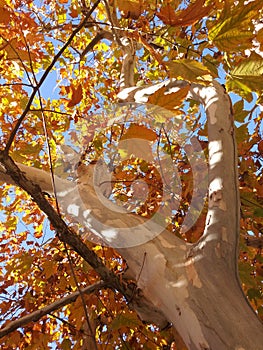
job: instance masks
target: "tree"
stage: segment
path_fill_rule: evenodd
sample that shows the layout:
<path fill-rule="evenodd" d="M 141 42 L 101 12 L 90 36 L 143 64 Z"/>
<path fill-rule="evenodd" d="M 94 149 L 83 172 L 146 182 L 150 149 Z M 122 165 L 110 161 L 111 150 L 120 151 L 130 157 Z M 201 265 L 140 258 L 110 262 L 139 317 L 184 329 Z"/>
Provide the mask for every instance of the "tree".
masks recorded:
<path fill-rule="evenodd" d="M 5 0 L 0 2 L 1 135 L 0 167 L 1 191 L 1 279 L 2 349 L 142 349 L 261 349 L 263 340 L 262 267 L 263 180 L 262 171 L 262 93 L 263 55 L 261 50 L 262 38 L 262 1 L 168 1 L 120 0 L 91 1 L 45 0 L 41 2 Z"/>

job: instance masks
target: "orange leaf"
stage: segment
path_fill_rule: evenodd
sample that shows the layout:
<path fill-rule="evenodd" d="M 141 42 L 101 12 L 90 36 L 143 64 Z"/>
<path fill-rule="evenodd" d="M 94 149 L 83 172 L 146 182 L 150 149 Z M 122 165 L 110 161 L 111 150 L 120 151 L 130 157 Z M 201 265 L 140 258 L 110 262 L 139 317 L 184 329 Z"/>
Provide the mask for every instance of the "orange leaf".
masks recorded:
<path fill-rule="evenodd" d="M 119 7 L 120 11 L 123 11 L 125 15 L 125 17 L 134 19 L 138 19 L 141 14 L 144 10 L 142 0 L 117 0 L 117 6 Z"/>
<path fill-rule="evenodd" d="M 185 9 L 181 11 L 175 11 L 169 4 L 166 6 L 161 8 L 159 13 L 157 13 L 158 17 L 166 24 L 173 26 L 187 26 L 191 25 L 195 23 L 199 20 L 208 15 L 213 8 L 213 5 L 208 6 L 204 7 L 205 0 L 198 0 L 191 4 Z"/>
<path fill-rule="evenodd" d="M 6 25 L 10 22 L 10 12 L 6 9 L 0 5 L 0 23 L 2 23 Z"/>
<path fill-rule="evenodd" d="M 146 140 L 152 141 L 156 140 L 157 136 L 155 132 L 142 125 L 134 124 L 132 124 L 127 131 L 122 137 L 121 140 L 132 139 L 138 138 Z"/>
<path fill-rule="evenodd" d="M 187 95 L 189 90 L 189 86 L 185 86 L 185 87 L 179 89 L 178 91 L 167 94 L 165 94 L 166 88 L 167 87 L 163 87 L 158 90 L 149 97 L 148 102 L 154 105 L 157 105 L 171 111 L 174 111 L 180 107 L 182 103 L 185 99 Z"/>
<path fill-rule="evenodd" d="M 158 63 L 164 66 L 164 61 L 163 63 L 162 57 L 147 41 L 147 40 L 142 37 L 139 33 L 135 33 L 139 35 L 139 43 L 142 43 L 144 47 L 148 50 L 151 55 L 156 59 Z"/>
<path fill-rule="evenodd" d="M 82 87 L 83 86 L 79 85 L 78 86 L 75 90 L 75 87 L 73 86 L 70 87 L 72 92 L 72 96 L 70 101 L 68 103 L 68 107 L 72 107 L 78 104 L 82 99 L 83 95 L 82 91 Z"/>
<path fill-rule="evenodd" d="M 56 262 L 55 262 L 52 260 L 48 260 L 43 263 L 42 267 L 44 271 L 44 273 L 47 279 L 49 278 L 56 273 L 57 267 Z"/>

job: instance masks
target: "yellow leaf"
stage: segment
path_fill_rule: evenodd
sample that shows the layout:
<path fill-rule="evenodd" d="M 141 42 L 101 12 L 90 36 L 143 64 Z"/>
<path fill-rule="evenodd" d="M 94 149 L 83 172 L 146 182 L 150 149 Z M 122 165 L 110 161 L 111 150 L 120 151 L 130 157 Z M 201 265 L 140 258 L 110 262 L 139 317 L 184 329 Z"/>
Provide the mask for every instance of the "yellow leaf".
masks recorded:
<path fill-rule="evenodd" d="M 175 111 L 174 110 L 179 108 L 186 97 L 189 91 L 189 86 L 185 86 L 177 91 L 167 94 L 166 91 L 166 87 L 162 87 L 149 97 L 148 102 L 149 103 L 162 107 L 171 111 Z"/>
<path fill-rule="evenodd" d="M 35 229 L 35 233 L 34 234 L 36 238 L 41 238 L 43 234 L 43 223 L 39 223 L 36 227 Z"/>
<path fill-rule="evenodd" d="M 262 9 L 262 1 L 253 1 L 246 4 L 245 6 L 242 4 L 236 7 L 234 11 L 230 11 L 227 7 L 222 13 L 215 25 L 214 22 L 210 22 L 209 27 L 210 25 L 208 36 L 211 41 L 216 44 L 219 50 L 226 51 L 236 51 L 242 49 L 250 48 L 252 44 L 252 40 L 255 36 L 254 29 L 252 22 L 253 19 L 257 18 L 258 14 L 258 11 Z M 224 5 L 227 6 L 227 3 Z"/>
<path fill-rule="evenodd" d="M 243 90 L 246 94 L 253 91 L 261 93 L 263 88 L 263 58 L 255 53 L 252 53 L 249 58 L 242 61 L 231 71 L 231 75 L 227 77 L 226 86 L 227 90 L 230 91 Z"/>
<path fill-rule="evenodd" d="M 59 14 L 58 15 L 58 22 L 59 24 L 63 24 L 66 20 L 66 13 L 61 13 Z"/>
<path fill-rule="evenodd" d="M 169 61 L 167 65 L 170 70 L 170 75 L 172 78 L 176 78 L 181 80 L 185 80 L 191 82 L 201 83 L 202 84 L 207 85 L 211 82 L 212 78 L 212 75 L 208 68 L 206 67 L 200 62 L 188 59 L 181 59 L 179 60 Z"/>

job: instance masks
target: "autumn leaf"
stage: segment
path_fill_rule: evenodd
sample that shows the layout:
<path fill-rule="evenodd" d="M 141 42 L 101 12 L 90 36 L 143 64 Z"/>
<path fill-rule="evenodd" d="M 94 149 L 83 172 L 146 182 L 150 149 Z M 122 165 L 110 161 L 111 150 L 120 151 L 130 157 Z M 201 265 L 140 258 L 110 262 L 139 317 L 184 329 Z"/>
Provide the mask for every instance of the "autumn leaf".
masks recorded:
<path fill-rule="evenodd" d="M 10 19 L 10 13 L 7 9 L 3 7 L 1 3 L 0 4 L 0 25 L 2 22 L 5 26 L 6 25 L 9 23 Z"/>
<path fill-rule="evenodd" d="M 71 350 L 72 348 L 72 341 L 71 343 L 70 339 L 66 339 L 66 338 L 62 340 L 61 346 L 62 350 Z"/>
<path fill-rule="evenodd" d="M 70 87 L 72 96 L 71 97 L 70 101 L 69 101 L 67 106 L 69 107 L 73 107 L 79 103 L 82 99 L 83 95 L 82 90 L 82 86 L 79 84 L 76 89 L 74 86 L 72 86 Z"/>
<path fill-rule="evenodd" d="M 56 262 L 52 260 L 48 260 L 43 263 L 43 272 L 45 275 L 47 279 L 51 277 L 53 275 L 55 275 L 57 267 Z"/>
<path fill-rule="evenodd" d="M 252 53 L 250 57 L 240 62 L 231 72 L 231 73 L 227 78 L 226 84 L 226 88 L 230 91 L 234 91 L 241 88 L 246 92 L 257 91 L 261 93 L 263 86 L 263 58 L 255 53 Z"/>
<path fill-rule="evenodd" d="M 151 146 L 150 141 L 140 138 L 136 138 L 126 139 L 122 140 L 119 144 L 118 148 L 118 152 L 121 158 L 122 159 L 126 159 L 132 157 L 140 159 L 142 159 L 148 162 L 152 162 L 154 159 L 153 160 L 152 150 Z"/>
<path fill-rule="evenodd" d="M 121 138 L 121 140 L 131 139 L 138 138 L 146 140 L 152 141 L 156 140 L 157 136 L 155 132 L 148 128 L 143 125 L 133 124 L 132 124 Z"/>
<path fill-rule="evenodd" d="M 6 58 L 10 60 L 28 61 L 32 60 L 36 60 L 39 54 L 40 53 L 33 52 L 33 51 L 29 54 L 27 50 L 25 45 L 21 42 L 20 42 L 16 39 L 11 39 L 10 41 L 6 42 L 1 46 L 0 47 L 0 51 L 2 51 L 2 50 L 6 52 Z"/>
<path fill-rule="evenodd" d="M 132 124 L 124 134 L 121 138 L 119 143 L 118 150 L 120 155 L 123 160 L 132 156 L 143 159 L 149 162 L 153 161 L 152 151 L 150 142 L 156 140 L 157 136 L 155 132 L 145 126 L 136 124 Z"/>
<path fill-rule="evenodd" d="M 168 65 L 170 75 L 172 78 L 176 78 L 182 80 L 187 80 L 185 81 L 200 83 L 205 85 L 209 84 L 212 80 L 212 75 L 208 68 L 204 66 L 201 62 L 188 59 L 179 59 L 181 60 L 176 60 L 168 62 L 167 67 Z"/>
<path fill-rule="evenodd" d="M 110 326 L 112 330 L 119 329 L 122 327 L 127 326 L 132 328 L 133 327 L 137 325 L 139 321 L 137 316 L 133 313 L 127 312 L 123 312 L 119 314 L 118 314 L 112 322 Z"/>
<path fill-rule="evenodd" d="M 124 12 L 126 18 L 127 17 L 128 18 L 129 17 L 133 19 L 138 19 L 142 12 L 144 11 L 145 7 L 142 0 L 117 0 L 116 3 L 119 9 Z"/>
<path fill-rule="evenodd" d="M 157 15 L 164 23 L 173 26 L 184 26 L 184 27 L 192 25 L 201 19 L 209 14 L 213 8 L 214 5 L 204 6 L 206 0 L 198 0 L 190 4 L 187 8 L 180 11 L 175 11 L 170 4 L 167 5 L 161 8 Z"/>
<path fill-rule="evenodd" d="M 237 48 L 242 49 L 246 48 L 251 47 L 252 43 L 252 39 L 255 37 L 254 28 L 251 22 L 253 18 L 257 17 L 258 11 L 262 9 L 262 1 L 251 1 L 245 5 L 241 4 L 235 8 L 235 13 L 229 11 L 227 7 L 221 14 L 216 24 L 214 22 L 210 22 L 209 26 L 209 30 L 208 37 L 220 50 L 225 51 L 235 51 Z"/>
<path fill-rule="evenodd" d="M 164 63 L 161 54 L 155 50 L 153 46 L 148 43 L 148 42 L 143 36 L 138 33 L 134 33 L 133 36 L 136 39 L 138 39 L 138 42 L 143 44 L 143 45 L 149 52 L 157 61 L 160 64 L 164 66 Z"/>
<path fill-rule="evenodd" d="M 189 91 L 189 86 L 185 86 L 187 87 L 180 88 L 178 91 L 170 93 L 166 93 L 166 87 L 162 87 L 149 97 L 148 102 L 154 105 L 157 105 L 171 111 L 174 111 L 179 108 L 185 99 Z"/>

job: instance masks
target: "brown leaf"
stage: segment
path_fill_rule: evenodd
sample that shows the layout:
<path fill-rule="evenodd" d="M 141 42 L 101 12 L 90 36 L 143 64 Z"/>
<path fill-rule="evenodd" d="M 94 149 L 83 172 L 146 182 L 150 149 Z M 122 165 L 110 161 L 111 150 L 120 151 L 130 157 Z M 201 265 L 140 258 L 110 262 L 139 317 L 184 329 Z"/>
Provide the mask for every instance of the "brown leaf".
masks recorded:
<path fill-rule="evenodd" d="M 130 139 L 142 139 L 152 141 L 156 140 L 157 136 L 155 132 L 142 125 L 132 124 L 127 131 L 122 137 L 121 140 Z"/>
<path fill-rule="evenodd" d="M 179 11 L 174 11 L 171 5 L 169 5 L 162 7 L 157 15 L 164 23 L 173 26 L 187 26 L 192 25 L 204 17 L 208 15 L 213 8 L 213 4 L 204 8 L 205 0 L 199 0 L 189 5 L 186 9 Z"/>
<path fill-rule="evenodd" d="M 261 140 L 258 145 L 258 149 L 262 157 L 263 155 L 263 140 Z"/>
<path fill-rule="evenodd" d="M 4 23 L 2 24 L 7 25 L 10 21 L 10 12 L 6 9 L 0 4 L 0 23 Z"/>
<path fill-rule="evenodd" d="M 122 11 L 124 14 L 125 18 L 127 18 L 138 19 L 142 12 L 144 11 L 143 2 L 142 0 L 117 0 L 117 5 L 121 12 Z"/>
<path fill-rule="evenodd" d="M 73 86 L 70 87 L 72 92 L 72 96 L 70 101 L 68 103 L 68 107 L 72 107 L 78 104 L 82 99 L 83 95 L 82 91 L 82 87 L 83 86 L 79 85 L 78 86 L 75 90 L 75 87 Z"/>
<path fill-rule="evenodd" d="M 148 50 L 151 55 L 156 59 L 158 63 L 164 66 L 165 66 L 161 55 L 149 44 L 147 40 L 142 37 L 139 33 L 135 33 L 138 35 L 139 43 L 142 43 L 144 47 Z"/>

